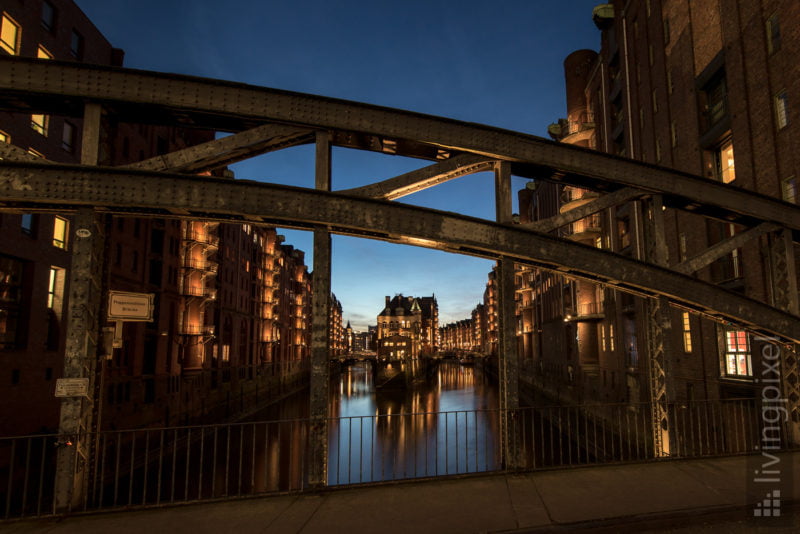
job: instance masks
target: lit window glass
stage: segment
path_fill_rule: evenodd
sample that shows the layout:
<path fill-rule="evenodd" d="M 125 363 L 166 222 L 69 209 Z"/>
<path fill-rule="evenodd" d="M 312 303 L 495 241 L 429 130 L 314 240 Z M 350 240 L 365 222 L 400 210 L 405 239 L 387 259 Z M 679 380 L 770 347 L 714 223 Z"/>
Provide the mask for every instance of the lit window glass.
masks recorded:
<path fill-rule="evenodd" d="M 53 246 L 66 250 L 68 226 L 68 221 L 61 217 L 56 216 L 54 219 L 53 242 Z"/>
<path fill-rule="evenodd" d="M 58 269 L 54 268 L 50 268 L 48 288 L 47 307 L 52 309 L 54 307 L 55 295 L 56 291 L 57 273 Z"/>
<path fill-rule="evenodd" d="M 29 147 L 27 150 L 27 153 L 33 156 L 44 159 L 44 155 L 40 152 L 34 149 Z"/>
<path fill-rule="evenodd" d="M 785 90 L 778 93 L 775 97 L 775 109 L 777 129 L 782 129 L 788 125 L 788 100 L 787 93 Z"/>
<path fill-rule="evenodd" d="M 0 142 L 9 143 L 10 143 L 10 137 L 6 132 L 0 131 Z"/>
<path fill-rule="evenodd" d="M 726 371 L 729 376 L 752 376 L 749 340 L 746 332 L 741 330 L 730 330 L 725 332 L 726 366 Z"/>
<path fill-rule="evenodd" d="M 798 200 L 797 191 L 798 188 L 797 179 L 793 176 L 782 181 L 782 197 L 785 201 L 796 204 Z"/>
<path fill-rule="evenodd" d="M 48 126 L 49 120 L 49 116 L 41 114 L 31 114 L 31 128 L 35 131 L 44 136 L 47 136 Z"/>
<path fill-rule="evenodd" d="M 687 354 L 692 352 L 692 341 L 691 330 L 690 317 L 688 312 L 683 312 L 682 316 L 683 338 L 684 350 Z"/>
<path fill-rule="evenodd" d="M 12 19 L 8 15 L 3 13 L 0 29 L 0 46 L 10 54 L 15 55 L 19 55 L 19 46 L 21 29 L 19 25 Z"/>
<path fill-rule="evenodd" d="M 44 59 L 53 59 L 53 55 L 45 48 L 41 45 L 39 45 L 37 51 L 37 58 Z"/>
<path fill-rule="evenodd" d="M 728 140 L 722 144 L 716 154 L 716 165 L 718 178 L 724 183 L 729 183 L 735 180 L 735 171 L 734 156 L 732 140 Z"/>

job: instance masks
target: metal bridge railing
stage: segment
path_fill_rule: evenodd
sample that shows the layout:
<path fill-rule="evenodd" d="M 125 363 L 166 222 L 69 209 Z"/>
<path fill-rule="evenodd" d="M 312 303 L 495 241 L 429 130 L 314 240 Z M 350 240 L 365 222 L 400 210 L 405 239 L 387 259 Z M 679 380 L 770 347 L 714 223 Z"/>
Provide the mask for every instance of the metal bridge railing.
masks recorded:
<path fill-rule="evenodd" d="M 476 473 L 532 470 L 601 464 L 751 453 L 757 451 L 765 434 L 772 440 L 771 445 L 789 449 L 785 431 L 765 430 L 757 400 L 695 401 L 668 406 L 670 429 L 667 451 L 654 450 L 648 405 L 617 404 L 531 407 L 508 411 L 492 410 L 387 414 L 329 419 L 328 438 L 328 485 L 339 486 Z M 86 479 L 76 512 L 120 508 L 146 507 L 284 492 L 299 492 L 307 489 L 309 420 L 299 419 L 100 432 L 85 437 L 93 452 L 84 470 Z M 56 434 L 0 438 L 0 511 L 4 519 L 55 514 L 53 492 L 57 451 L 67 441 Z M 505 417 L 509 428 L 508 443 L 499 435 L 501 417 Z"/>

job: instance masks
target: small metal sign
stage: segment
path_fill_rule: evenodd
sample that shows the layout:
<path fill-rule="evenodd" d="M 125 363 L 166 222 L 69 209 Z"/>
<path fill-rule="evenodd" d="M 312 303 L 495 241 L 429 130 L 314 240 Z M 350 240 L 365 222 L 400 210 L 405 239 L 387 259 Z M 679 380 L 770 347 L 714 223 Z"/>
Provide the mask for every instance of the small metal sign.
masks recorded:
<path fill-rule="evenodd" d="M 108 320 L 125 321 L 135 321 L 148 322 L 153 320 L 153 306 L 154 294 L 150 293 L 136 293 L 116 291 L 109 291 L 108 316 Z"/>
<path fill-rule="evenodd" d="M 55 397 L 88 397 L 89 378 L 60 378 L 62 379 L 57 379 L 56 384 Z"/>

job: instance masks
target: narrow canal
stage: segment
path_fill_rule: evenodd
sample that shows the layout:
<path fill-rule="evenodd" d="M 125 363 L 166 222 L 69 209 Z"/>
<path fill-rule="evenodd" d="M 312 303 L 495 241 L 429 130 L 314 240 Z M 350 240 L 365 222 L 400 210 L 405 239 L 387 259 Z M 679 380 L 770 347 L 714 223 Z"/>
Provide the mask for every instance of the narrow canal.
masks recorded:
<path fill-rule="evenodd" d="M 432 370 L 427 379 L 405 389 L 387 390 L 373 386 L 369 364 L 361 363 L 345 368 L 331 394 L 332 419 L 329 431 L 328 456 L 328 484 L 335 485 L 434 476 L 491 470 L 497 466 L 498 404 L 497 387 L 477 368 L 446 360 L 441 362 Z"/>

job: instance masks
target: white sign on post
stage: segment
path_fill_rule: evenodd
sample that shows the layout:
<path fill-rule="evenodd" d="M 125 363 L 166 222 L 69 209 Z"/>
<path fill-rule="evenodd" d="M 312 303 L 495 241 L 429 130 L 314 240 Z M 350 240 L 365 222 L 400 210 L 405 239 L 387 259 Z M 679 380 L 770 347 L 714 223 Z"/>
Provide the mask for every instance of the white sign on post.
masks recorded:
<path fill-rule="evenodd" d="M 55 397 L 88 397 L 89 378 L 61 378 L 61 379 L 57 379 L 56 384 Z"/>
<path fill-rule="evenodd" d="M 148 322 L 153 320 L 153 306 L 154 294 L 150 293 L 137 293 L 117 291 L 109 291 L 108 314 L 108 319 L 118 321 L 133 321 Z"/>

